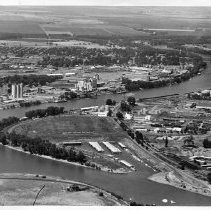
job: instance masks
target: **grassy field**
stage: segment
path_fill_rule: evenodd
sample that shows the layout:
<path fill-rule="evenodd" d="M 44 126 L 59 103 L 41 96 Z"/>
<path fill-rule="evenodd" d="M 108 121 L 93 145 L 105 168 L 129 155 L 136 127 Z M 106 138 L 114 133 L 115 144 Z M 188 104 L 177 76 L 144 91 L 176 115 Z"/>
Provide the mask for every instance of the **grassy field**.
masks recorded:
<path fill-rule="evenodd" d="M 9 129 L 9 133 L 13 131 L 19 134 L 26 135 L 33 137 L 40 137 L 51 142 L 56 143 L 68 142 L 75 141 L 79 141 L 83 143 L 79 146 L 75 146 L 75 150 L 80 151 L 87 155 L 88 159 L 91 163 L 93 162 L 99 166 L 100 166 L 101 170 L 108 171 L 113 170 L 115 173 L 130 172 L 130 170 L 119 162 L 118 163 L 119 159 L 128 161 L 133 164 L 137 164 L 131 158 L 131 154 L 122 149 L 117 143 L 120 142 L 125 141 L 128 137 L 127 133 L 122 130 L 119 126 L 113 119 L 108 117 L 106 118 L 93 116 L 83 115 L 62 115 L 64 116 L 48 117 L 43 119 L 39 119 L 28 121 L 23 122 Z M 103 145 L 102 141 L 109 141 L 117 148 L 122 152 L 115 155 L 107 148 Z M 99 142 L 100 146 L 104 149 L 104 153 L 98 153 L 88 142 Z"/>
<path fill-rule="evenodd" d="M 128 137 L 122 130 L 112 119 L 108 118 L 102 118 L 91 116 L 85 116 L 73 115 L 71 116 L 49 117 L 44 119 L 40 119 L 32 121 L 22 123 L 14 127 L 15 128 L 11 129 L 17 133 L 27 135 L 31 137 L 35 137 L 38 136 L 44 139 L 47 139 L 51 141 L 56 143 L 61 142 L 82 139 L 86 141 L 93 138 L 98 141 L 102 141 L 104 139 L 115 141 L 121 140 L 123 138 Z"/>
<path fill-rule="evenodd" d="M 108 195 L 101 197 L 99 195 L 99 191 L 89 187 L 86 189 L 76 192 L 66 190 L 67 188 L 72 186 L 72 183 L 66 183 L 61 180 L 61 182 L 55 182 L 55 179 L 50 178 L 49 181 L 42 178 L 38 178 L 34 175 L 10 174 L 0 174 L 0 206 L 5 205 L 5 206 L 12 205 L 32 205 L 34 201 L 36 195 L 44 184 L 45 186 L 37 198 L 36 205 L 65 205 L 76 206 L 74 205 L 81 206 L 101 206 L 122 205 Z M 85 187 L 79 184 L 80 188 L 85 188 Z"/>

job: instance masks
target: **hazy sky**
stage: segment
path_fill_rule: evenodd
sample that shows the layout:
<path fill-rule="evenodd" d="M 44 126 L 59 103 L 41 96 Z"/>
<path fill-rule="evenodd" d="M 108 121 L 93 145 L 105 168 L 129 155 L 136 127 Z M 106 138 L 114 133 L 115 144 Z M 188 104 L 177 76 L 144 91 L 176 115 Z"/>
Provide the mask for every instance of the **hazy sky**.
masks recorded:
<path fill-rule="evenodd" d="M 162 6 L 164 5 L 167 6 L 211 6 L 211 0 L 0 0 L 0 5 L 92 5 L 113 6 Z"/>

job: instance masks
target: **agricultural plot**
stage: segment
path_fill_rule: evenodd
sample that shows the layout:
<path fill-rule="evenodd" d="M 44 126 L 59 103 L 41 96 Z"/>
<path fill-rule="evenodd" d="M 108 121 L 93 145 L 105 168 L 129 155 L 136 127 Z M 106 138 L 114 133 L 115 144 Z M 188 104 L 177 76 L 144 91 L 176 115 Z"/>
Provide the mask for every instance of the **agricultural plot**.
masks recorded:
<path fill-rule="evenodd" d="M 179 29 L 179 31 L 158 31 L 157 34 L 176 35 L 193 35 L 197 36 L 204 35 L 210 35 L 211 22 L 209 16 L 210 12 L 210 8 L 196 8 L 192 9 L 180 8 L 153 8 L 147 9 L 143 7 L 120 8 L 104 7 L 97 8 L 87 7 L 60 7 L 62 8 L 54 7 L 40 7 L 39 10 L 36 8 L 29 9 L 12 7 L 9 11 L 2 7 L 0 10 L 0 33 L 10 33 L 14 34 L 19 33 L 28 37 L 34 37 L 38 35 L 45 37 L 45 33 L 55 38 L 59 38 L 60 37 L 69 39 L 70 36 L 131 36 L 145 36 L 149 34 L 142 29 Z M 194 29 L 205 29 L 201 32 Z M 188 30 L 190 29 L 194 31 L 180 31 L 183 30 Z"/>
<path fill-rule="evenodd" d="M 40 24 L 30 22 L 22 21 L 0 21 L 0 33 L 8 33 L 21 34 L 25 35 L 24 34 L 33 36 L 34 35 L 39 35 L 44 37 L 45 35 L 44 31 L 42 29 L 39 25 Z"/>
<path fill-rule="evenodd" d="M 130 27 L 125 26 L 121 26 L 108 24 L 76 24 L 70 24 L 60 25 L 56 24 L 54 25 L 43 25 L 42 27 L 45 32 L 49 34 L 55 34 L 60 32 L 61 33 L 65 33 L 69 32 L 76 36 L 86 35 L 103 36 L 121 35 L 123 36 L 140 35 L 144 35 L 148 34 L 140 31 L 137 31 Z"/>
<path fill-rule="evenodd" d="M 110 33 L 103 30 L 104 29 L 98 28 L 94 25 L 87 25 L 89 26 L 82 24 L 75 25 L 69 24 L 61 25 L 61 24 L 59 25 L 55 24 L 57 25 L 52 25 L 42 26 L 42 27 L 46 34 L 56 34 L 60 33 L 62 34 L 67 33 L 71 33 L 71 34 L 76 36 L 85 35 L 97 35 L 106 36 L 110 36 Z"/>
<path fill-rule="evenodd" d="M 110 25 L 103 25 L 105 26 L 101 26 L 103 30 L 111 34 L 112 35 L 127 36 L 134 36 L 143 35 L 147 35 L 147 33 L 141 31 L 137 31 L 130 27 L 124 26 L 120 26 L 114 25 L 116 26 Z"/>
<path fill-rule="evenodd" d="M 68 31 L 45 31 L 46 35 L 51 36 L 49 37 L 60 36 L 67 36 L 72 37 L 73 35 L 74 34 Z"/>
<path fill-rule="evenodd" d="M 27 135 L 31 137 L 40 137 L 56 143 L 63 142 L 79 140 L 83 142 L 87 142 L 94 139 L 96 141 L 110 140 L 111 141 L 118 141 L 127 136 L 122 130 L 112 119 L 108 118 L 102 118 L 91 116 L 87 116 L 73 115 L 71 116 L 49 117 L 44 119 L 40 119 L 28 122 L 25 122 L 15 126 L 12 130 L 20 134 Z"/>

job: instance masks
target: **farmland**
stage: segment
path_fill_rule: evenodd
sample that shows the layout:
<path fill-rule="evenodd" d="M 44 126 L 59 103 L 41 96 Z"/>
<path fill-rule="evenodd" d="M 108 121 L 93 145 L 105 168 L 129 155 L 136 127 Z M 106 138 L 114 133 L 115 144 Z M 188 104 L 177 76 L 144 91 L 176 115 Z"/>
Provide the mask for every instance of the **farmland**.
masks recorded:
<path fill-rule="evenodd" d="M 74 24 L 71 24 L 67 25 L 59 25 L 61 26 L 56 25 L 52 25 L 42 26 L 44 31 L 52 37 L 53 34 L 71 34 L 75 36 L 81 36 L 85 35 L 90 36 L 104 36 L 119 35 L 123 36 L 140 35 L 146 35 L 146 33 L 139 31 L 134 30 L 133 28 L 121 26 L 115 26 L 107 24 L 86 24 L 88 25 L 82 24 L 77 24 L 79 25 Z"/>
<path fill-rule="evenodd" d="M 34 36 L 35 37 L 45 37 L 45 33 L 39 25 L 40 24 L 34 23 L 32 23 L 24 21 L 0 21 L 0 33 L 2 33 L 6 34 L 6 33 L 10 34 L 14 33 L 19 34 L 25 34 L 26 37 Z"/>
<path fill-rule="evenodd" d="M 92 139 L 92 138 L 96 139 L 101 140 L 105 138 L 111 140 L 116 141 L 126 136 L 121 129 L 112 119 L 108 118 L 100 118 L 92 116 L 83 116 L 74 115 L 70 116 L 50 117 L 43 119 L 39 119 L 32 121 L 23 123 L 18 125 L 13 128 L 13 131 L 20 134 L 27 135 L 31 137 L 35 137 L 38 136 L 42 138 L 56 143 L 61 142 L 80 139 Z"/>
<path fill-rule="evenodd" d="M 101 37 L 122 36 L 146 36 L 152 34 L 148 31 L 144 31 L 142 30 L 163 29 L 155 31 L 159 34 L 164 32 L 162 31 L 166 29 L 172 29 L 167 33 L 170 35 L 209 35 L 211 30 L 210 12 L 210 8 L 193 8 L 189 9 L 185 8 L 161 7 L 85 7 L 36 7 L 32 8 L 18 7 L 0 7 L 0 35 L 5 33 L 14 34 L 18 34 L 24 37 L 47 37 L 48 34 L 54 38 L 63 38 L 69 39 L 73 36 L 97 36 Z M 194 30 L 199 28 L 204 30 L 200 33 Z M 190 32 L 185 30 L 193 30 Z"/>

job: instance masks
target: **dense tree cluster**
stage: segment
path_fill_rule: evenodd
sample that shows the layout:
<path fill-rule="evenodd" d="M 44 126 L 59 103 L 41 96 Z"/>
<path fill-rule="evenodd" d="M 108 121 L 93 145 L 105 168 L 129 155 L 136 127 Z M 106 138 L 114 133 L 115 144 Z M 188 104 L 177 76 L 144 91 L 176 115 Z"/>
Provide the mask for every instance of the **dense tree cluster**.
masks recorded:
<path fill-rule="evenodd" d="M 57 159 L 61 159 L 73 162 L 79 162 L 83 164 L 87 161 L 86 156 L 81 151 L 77 153 L 73 148 L 68 149 L 61 147 L 56 146 L 56 144 L 54 144 L 46 140 L 42 140 L 41 138 L 31 138 L 27 136 L 21 135 L 14 133 L 12 133 L 8 135 L 8 139 L 11 143 L 12 146 L 17 147 L 22 147 L 24 151 L 28 151 L 32 154 L 36 154 L 50 156 Z"/>
<path fill-rule="evenodd" d="M 120 65 L 127 65 L 131 58 L 135 58 L 136 65 L 141 66 L 146 64 L 155 65 L 163 64 L 164 65 L 179 65 L 181 61 L 184 63 L 189 60 L 185 58 L 187 57 L 185 52 L 180 52 L 176 50 L 171 50 L 155 49 L 149 46 L 137 45 L 135 47 L 133 42 L 125 44 L 125 46 L 121 48 L 103 49 L 105 50 L 99 49 L 71 48 L 63 47 L 65 48 L 49 48 L 47 53 L 48 55 L 43 57 L 42 61 L 37 64 L 44 66 L 51 65 L 57 67 L 73 67 L 77 65 L 101 65 L 110 66 L 118 63 Z M 163 57 L 158 55 L 161 54 L 166 55 Z"/>
<path fill-rule="evenodd" d="M 107 99 L 106 101 L 106 105 L 115 106 L 116 105 L 116 101 L 111 99 Z"/>
<path fill-rule="evenodd" d="M 2 130 L 7 127 L 12 125 L 18 122 L 19 122 L 19 118 L 14 117 L 10 117 L 8 118 L 2 119 L 0 122 L 0 143 L 2 143 L 4 145 L 8 144 L 7 139 L 6 141 L 6 136 Z"/>
<path fill-rule="evenodd" d="M 70 91 L 66 91 L 65 93 L 60 96 L 60 99 L 70 100 L 76 98 L 77 98 L 77 94 L 74 92 Z"/>
<path fill-rule="evenodd" d="M 211 148 L 211 141 L 210 141 L 206 138 L 205 140 L 204 138 L 203 144 L 204 148 Z"/>
<path fill-rule="evenodd" d="M 126 112 L 130 112 L 131 111 L 131 107 L 130 106 L 126 101 L 121 101 L 120 105 L 121 111 Z"/>
<path fill-rule="evenodd" d="M 127 132 L 129 136 L 133 139 L 135 138 L 135 136 L 134 132 L 130 129 L 128 129 Z"/>
<path fill-rule="evenodd" d="M 22 107 L 28 107 L 36 105 L 40 105 L 41 103 L 41 101 L 37 100 L 38 101 L 23 102 L 19 102 L 21 108 Z"/>
<path fill-rule="evenodd" d="M 135 106 L 136 102 L 136 101 L 135 97 L 131 96 L 130 95 L 127 99 L 127 101 L 131 106 Z"/>
<path fill-rule="evenodd" d="M 32 110 L 25 113 L 25 116 L 29 118 L 29 119 L 36 118 L 40 118 L 48 116 L 53 116 L 58 115 L 64 113 L 64 107 L 51 107 L 53 106 L 49 107 L 46 109 L 42 109 Z"/>
<path fill-rule="evenodd" d="M 7 145 L 8 143 L 6 136 L 4 133 L 5 132 L 0 132 L 0 143 L 4 144 L 2 145 Z"/>
<path fill-rule="evenodd" d="M 117 112 L 116 115 L 119 120 L 122 120 L 124 117 L 122 113 L 121 112 Z"/>
<path fill-rule="evenodd" d="M 15 117 L 11 117 L 3 119 L 0 121 L 0 130 L 2 130 L 7 127 L 18 122 L 19 122 L 19 118 Z"/>
<path fill-rule="evenodd" d="M 0 47 L 0 50 L 4 53 L 12 52 L 19 57 L 33 55 L 43 55 L 42 60 L 37 63 L 44 67 L 51 65 L 57 68 L 60 67 L 73 67 L 79 65 L 101 65 L 110 66 L 116 64 L 123 65 L 127 65 L 133 58 L 136 65 L 141 66 L 148 64 L 153 65 L 157 65 L 161 64 L 166 65 L 178 65 L 189 61 L 192 55 L 187 55 L 187 50 L 182 48 L 178 50 L 156 49 L 149 45 L 144 45 L 143 42 L 138 43 L 131 39 L 124 37 L 124 39 L 119 38 L 113 39 L 108 37 L 106 40 L 100 39 L 96 38 L 88 41 L 96 42 L 100 44 L 108 46 L 108 48 L 100 49 L 77 47 L 52 47 L 45 49 L 33 47 L 10 47 L 6 46 Z M 147 41 L 153 42 L 149 36 Z M 168 39 L 168 43 L 170 42 Z M 165 40 L 167 39 L 163 38 Z"/>
<path fill-rule="evenodd" d="M 62 78 L 60 76 L 56 76 L 40 75 L 15 75 L 13 76 L 9 76 L 1 78 L 0 79 L 0 84 L 8 84 L 19 83 L 23 83 L 23 85 L 29 85 L 31 88 L 34 84 L 34 86 L 42 85 L 42 86 L 55 81 Z"/>
<path fill-rule="evenodd" d="M 143 142 L 144 138 L 143 140 L 143 134 L 141 132 L 137 131 L 135 133 L 135 138 L 137 143 L 142 145 L 143 147 Z"/>

